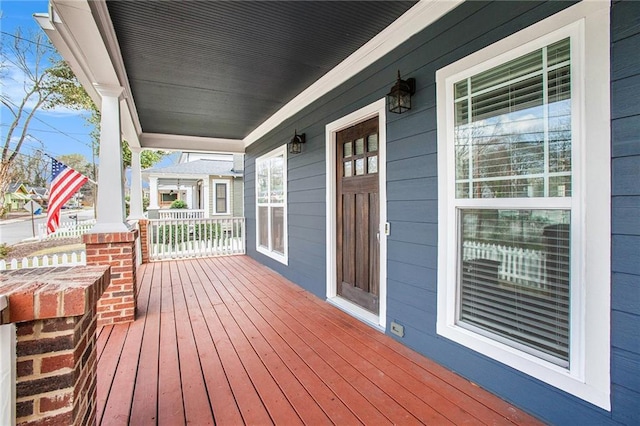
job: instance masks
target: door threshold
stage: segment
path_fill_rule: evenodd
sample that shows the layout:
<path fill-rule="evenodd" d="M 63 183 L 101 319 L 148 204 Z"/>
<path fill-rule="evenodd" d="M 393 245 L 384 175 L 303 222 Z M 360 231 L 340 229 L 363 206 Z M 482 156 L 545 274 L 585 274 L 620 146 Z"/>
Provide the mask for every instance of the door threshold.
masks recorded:
<path fill-rule="evenodd" d="M 386 325 L 381 325 L 379 316 L 357 305 L 350 301 L 339 296 L 334 296 L 336 297 L 326 298 L 327 302 L 346 313 L 368 325 L 384 333 L 386 329 Z"/>

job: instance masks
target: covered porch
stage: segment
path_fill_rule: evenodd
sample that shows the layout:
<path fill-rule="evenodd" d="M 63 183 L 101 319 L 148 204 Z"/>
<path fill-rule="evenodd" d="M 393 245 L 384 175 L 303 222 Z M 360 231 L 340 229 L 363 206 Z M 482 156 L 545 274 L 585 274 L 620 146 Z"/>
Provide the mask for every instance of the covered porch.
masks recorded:
<path fill-rule="evenodd" d="M 463 424 L 538 424 L 537 420 L 477 386 L 347 315 L 246 256 L 235 256 L 149 263 L 141 266 L 139 272 L 138 316 L 135 322 L 105 326 L 100 330 L 98 339 L 97 424 L 248 424 Z"/>

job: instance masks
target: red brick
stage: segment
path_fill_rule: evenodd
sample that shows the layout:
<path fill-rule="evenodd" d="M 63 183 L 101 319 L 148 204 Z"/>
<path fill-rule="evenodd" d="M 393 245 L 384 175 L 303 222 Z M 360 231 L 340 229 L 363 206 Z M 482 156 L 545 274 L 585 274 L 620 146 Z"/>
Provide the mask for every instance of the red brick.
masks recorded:
<path fill-rule="evenodd" d="M 123 298 L 121 297 L 117 297 L 115 298 L 105 298 L 101 299 L 101 306 L 113 305 L 122 303 L 123 302 Z"/>
<path fill-rule="evenodd" d="M 57 410 L 66 407 L 71 407 L 72 399 L 72 392 L 67 392 L 65 393 L 57 393 L 53 396 L 40 398 L 40 413 L 45 413 L 51 411 Z"/>
<path fill-rule="evenodd" d="M 59 316 L 60 300 L 60 295 L 58 290 L 53 292 L 40 292 L 35 294 L 35 298 L 37 298 L 38 311 L 35 315 L 39 318 L 53 318 Z"/>
<path fill-rule="evenodd" d="M 34 322 L 26 322 L 28 323 L 23 323 L 17 324 L 16 329 L 16 333 L 18 337 L 20 337 L 30 335 L 34 333 Z"/>
<path fill-rule="evenodd" d="M 10 322 L 18 322 L 30 320 L 34 318 L 34 298 L 32 293 L 20 293 L 9 295 L 9 302 Z"/>
<path fill-rule="evenodd" d="M 134 307 L 132 302 L 128 302 L 130 303 L 124 303 L 117 305 L 113 306 L 114 311 L 115 310 L 118 310 L 133 309 Z"/>
<path fill-rule="evenodd" d="M 43 417 L 39 419 L 22 422 L 18 422 L 18 426 L 45 426 L 64 425 L 68 425 L 73 424 L 73 413 L 70 411 L 53 416 Z"/>
<path fill-rule="evenodd" d="M 105 313 L 100 313 L 99 316 L 102 319 L 107 318 L 111 318 L 116 317 L 121 315 L 121 313 L 119 312 L 103 312 Z"/>
<path fill-rule="evenodd" d="M 74 289 L 68 289 L 64 294 L 64 312 L 63 310 L 65 316 L 75 316 L 82 315 L 87 311 L 87 307 L 84 288 L 76 288 Z"/>
<path fill-rule="evenodd" d="M 33 360 L 26 360 L 22 361 L 18 361 L 16 364 L 16 371 L 17 377 L 23 377 L 32 375 L 34 371 L 33 368 Z"/>
<path fill-rule="evenodd" d="M 48 373 L 56 371 L 65 368 L 74 368 L 74 359 L 73 354 L 65 354 L 63 355 L 56 355 L 44 358 L 41 361 L 41 373 Z"/>
<path fill-rule="evenodd" d="M 76 321 L 72 318 L 50 318 L 42 321 L 42 332 L 58 332 L 62 331 L 71 330 L 76 326 Z"/>
<path fill-rule="evenodd" d="M 91 256 L 87 255 L 87 264 L 102 264 L 110 261 L 110 257 L 109 256 L 99 255 Z"/>

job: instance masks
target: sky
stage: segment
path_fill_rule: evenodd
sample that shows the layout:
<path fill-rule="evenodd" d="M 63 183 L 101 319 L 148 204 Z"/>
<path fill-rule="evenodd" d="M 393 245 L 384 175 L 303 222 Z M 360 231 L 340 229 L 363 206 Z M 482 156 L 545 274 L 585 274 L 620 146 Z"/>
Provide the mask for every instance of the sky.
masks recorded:
<path fill-rule="evenodd" d="M 45 152 L 55 157 L 60 155 L 78 153 L 83 155 L 91 162 L 91 138 L 89 134 L 91 130 L 84 118 L 88 113 L 64 108 L 60 108 L 52 111 L 39 110 L 29 126 L 28 132 L 29 136 L 20 152 L 28 155 L 34 149 L 39 149 L 42 141 Z M 19 26 L 25 35 L 29 32 L 42 32 L 33 17 L 33 13 L 46 13 L 48 9 L 48 1 L 11 1 L 1 0 L 0 5 L 2 16 L 0 23 L 1 38 L 11 38 Z M 8 75 L 3 75 L 1 88 L 4 94 L 10 96 L 15 104 L 21 100 L 22 81 L 20 73 L 10 69 Z M 3 144 L 7 134 L 8 128 L 12 120 L 12 116 L 3 105 L 1 115 L 0 132 Z"/>
<path fill-rule="evenodd" d="M 90 132 L 92 129 L 84 119 L 90 113 L 63 108 L 59 108 L 53 111 L 40 109 L 37 113 L 29 126 L 28 137 L 20 151 L 22 154 L 29 155 L 33 149 L 40 149 L 44 144 L 44 152 L 54 157 L 67 154 L 83 154 L 89 163 L 92 159 L 91 140 Z M 0 36 L 4 39 L 11 38 L 17 28 L 21 28 L 24 35 L 30 32 L 42 32 L 32 15 L 36 13 L 48 13 L 48 1 L 32 0 L 0 0 L 1 17 L 0 22 Z M 10 68 L 8 73 L 2 76 L 2 83 L 0 87 L 3 94 L 11 97 L 13 103 L 18 103 L 22 98 L 22 76 Z M 0 114 L 0 133 L 3 146 L 13 116 L 3 105 Z M 174 160 L 165 159 L 162 164 L 170 163 Z"/>

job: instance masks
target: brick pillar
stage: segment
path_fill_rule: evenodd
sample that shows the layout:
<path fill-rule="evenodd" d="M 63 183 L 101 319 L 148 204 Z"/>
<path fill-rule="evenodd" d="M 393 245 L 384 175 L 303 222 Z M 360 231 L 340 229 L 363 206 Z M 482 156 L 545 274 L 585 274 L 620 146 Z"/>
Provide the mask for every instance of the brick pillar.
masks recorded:
<path fill-rule="evenodd" d="M 97 307 L 98 327 L 110 324 L 133 321 L 135 320 L 137 286 L 136 275 L 136 253 L 135 242 L 138 235 L 138 230 L 127 232 L 84 234 L 83 239 L 86 246 L 86 253 L 87 265 L 106 265 L 111 266 L 111 283 L 100 299 Z"/>
<path fill-rule="evenodd" d="M 149 257 L 148 234 L 148 225 L 149 221 L 145 219 L 139 219 L 138 221 L 140 233 L 141 249 L 141 263 L 146 264 L 144 263 L 149 263 Z"/>
<path fill-rule="evenodd" d="M 11 271 L 0 273 L 0 293 L 6 294 L 9 306 L 3 313 L 3 323 L 16 323 L 17 344 L 16 351 L 16 423 L 21 426 L 50 425 L 87 425 L 95 423 L 96 407 L 96 302 L 109 283 L 109 269 L 104 267 L 62 267 Z"/>

